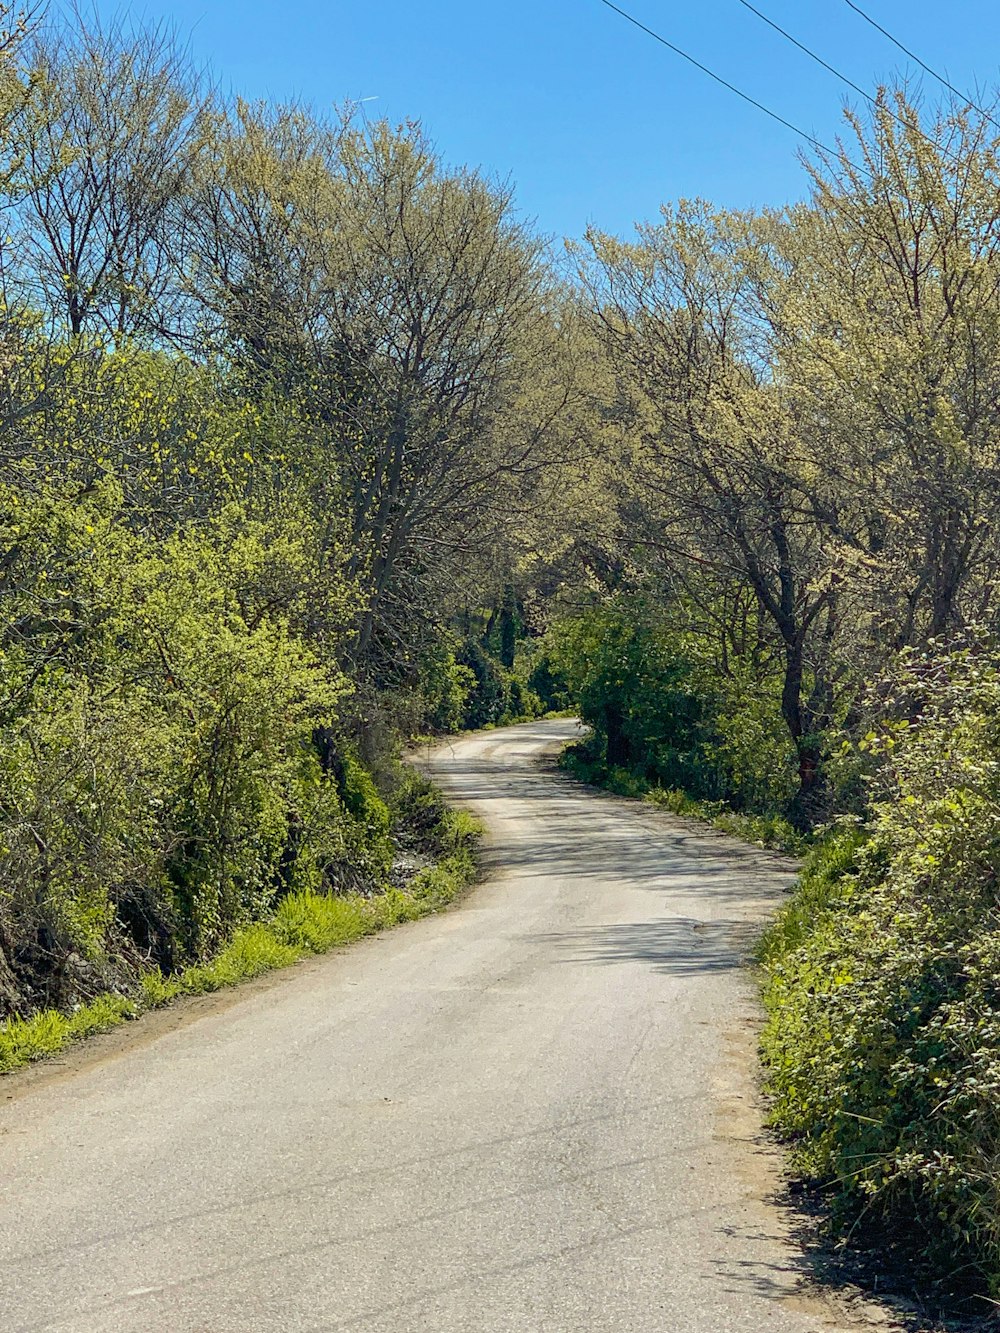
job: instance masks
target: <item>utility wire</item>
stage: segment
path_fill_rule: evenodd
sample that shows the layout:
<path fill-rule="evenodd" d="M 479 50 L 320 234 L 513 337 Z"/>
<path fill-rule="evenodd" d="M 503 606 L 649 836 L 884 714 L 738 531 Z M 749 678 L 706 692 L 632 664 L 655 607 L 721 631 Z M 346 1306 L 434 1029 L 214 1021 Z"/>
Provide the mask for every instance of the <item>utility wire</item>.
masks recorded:
<path fill-rule="evenodd" d="M 871 106 L 877 109 L 884 107 L 894 119 L 908 131 L 917 133 L 929 144 L 941 153 L 956 162 L 960 160 L 959 156 L 919 128 L 917 124 L 900 115 L 885 103 L 881 103 L 866 90 L 854 82 L 813 50 L 799 40 L 747 0 L 737 0 L 741 5 L 752 13 L 773 30 L 859 95 Z M 853 8 L 858 8 L 849 0 L 845 0 Z"/>
<path fill-rule="evenodd" d="M 987 111 L 924 61 L 852 0 L 844 0 L 847 5 L 908 57 L 967 105 L 971 107 L 1000 130 L 1000 123 Z"/>
<path fill-rule="evenodd" d="M 872 178 L 872 171 L 851 162 L 842 146 L 833 149 L 723 77 L 611 0 L 600 0 L 604 5 L 641 31 L 689 63 L 721 86 L 827 155 L 849 164 L 852 169 Z M 744 7 L 848 86 L 875 108 L 880 105 L 874 97 L 777 24 L 747 0 L 738 0 Z M 909 132 L 915 132 L 945 156 L 957 162 L 961 158 L 887 106 L 890 115 Z M 902 50 L 935 77 L 940 77 L 875 22 L 851 0 L 844 1 L 882 32 Z M 1000 126 L 989 114 L 942 79 L 949 89 L 993 123 Z"/>
<path fill-rule="evenodd" d="M 815 147 L 825 154 L 842 159 L 846 156 L 842 149 L 833 149 L 734 85 L 673 43 L 610 0 L 600 0 L 603 4 L 640 30 L 699 70 L 720 85 Z"/>
<path fill-rule="evenodd" d="M 867 91 L 853 81 L 757 8 L 747 0 L 738 0 L 738 2 L 776 32 L 849 87 L 870 103 L 874 104 L 875 100 Z"/>

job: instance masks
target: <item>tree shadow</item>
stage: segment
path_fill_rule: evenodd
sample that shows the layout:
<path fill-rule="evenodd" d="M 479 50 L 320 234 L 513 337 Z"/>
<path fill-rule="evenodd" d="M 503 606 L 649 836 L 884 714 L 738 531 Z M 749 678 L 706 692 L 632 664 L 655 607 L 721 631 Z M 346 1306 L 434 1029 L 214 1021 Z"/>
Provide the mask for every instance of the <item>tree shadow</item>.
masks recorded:
<path fill-rule="evenodd" d="M 802 1187 L 800 1182 L 790 1182 L 765 1200 L 768 1206 L 780 1213 L 784 1224 L 780 1236 L 756 1238 L 791 1240 L 797 1253 L 787 1262 L 776 1264 L 765 1261 L 721 1260 L 715 1265 L 721 1278 L 734 1284 L 733 1289 L 749 1286 L 758 1294 L 785 1301 L 789 1295 L 813 1298 L 832 1293 L 849 1316 L 856 1315 L 862 1327 L 879 1324 L 900 1333 L 995 1333 L 1000 1327 L 1000 1316 L 981 1293 L 972 1287 L 947 1291 L 927 1280 L 886 1237 L 856 1237 L 851 1244 L 836 1245 L 829 1234 L 829 1205 L 821 1190 Z"/>
<path fill-rule="evenodd" d="M 732 971 L 746 966 L 761 928 L 753 922 L 730 920 L 699 920 L 691 917 L 677 916 L 542 934 L 530 937 L 533 943 L 553 945 L 565 955 L 563 962 L 592 965 L 606 965 L 639 962 L 648 964 L 658 972 L 675 976 Z"/>

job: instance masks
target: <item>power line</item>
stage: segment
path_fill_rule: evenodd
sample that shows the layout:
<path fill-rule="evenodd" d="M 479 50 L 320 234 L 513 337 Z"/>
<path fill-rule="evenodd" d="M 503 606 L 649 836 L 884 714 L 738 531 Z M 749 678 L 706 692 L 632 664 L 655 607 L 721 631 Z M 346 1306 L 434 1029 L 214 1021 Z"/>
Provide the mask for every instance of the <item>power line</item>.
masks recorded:
<path fill-rule="evenodd" d="M 610 0 L 600 0 L 603 4 L 641 31 L 683 59 L 732 93 L 826 154 L 843 159 L 845 155 L 842 149 L 834 150 L 813 136 L 734 85 L 673 43 Z"/>
<path fill-rule="evenodd" d="M 816 52 L 799 40 L 747 0 L 737 0 L 741 5 L 752 13 L 773 30 L 859 95 L 871 106 L 877 110 L 882 106 L 901 125 L 909 132 L 916 133 L 939 152 L 955 161 L 959 161 L 960 157 L 922 130 L 916 123 L 909 121 L 885 103 L 881 103 L 866 90 L 854 82 Z"/>
<path fill-rule="evenodd" d="M 849 87 L 870 103 L 874 104 L 875 100 L 867 91 L 858 85 L 757 8 L 747 0 L 737 1 L 776 32 Z"/>
<path fill-rule="evenodd" d="M 847 5 L 908 57 L 967 105 L 976 111 L 1000 130 L 1000 123 L 992 115 L 925 62 L 914 52 L 907 47 L 852 0 L 844 0 Z"/>
<path fill-rule="evenodd" d="M 720 75 L 671 41 L 610 0 L 600 0 L 604 5 L 742 100 L 792 132 L 828 156 L 837 158 L 861 174 L 873 179 L 872 171 L 851 162 L 842 146 L 833 149 Z M 747 0 L 738 0 L 744 7 L 852 89 L 874 108 L 884 107 L 892 117 L 910 133 L 915 133 L 945 156 L 958 163 L 961 158 L 922 130 L 916 123 L 909 121 L 878 100 L 793 36 Z M 844 1 L 936 78 L 940 77 L 866 14 L 851 0 Z M 1000 124 L 987 112 L 943 79 L 944 84 L 971 107 L 1000 128 Z"/>

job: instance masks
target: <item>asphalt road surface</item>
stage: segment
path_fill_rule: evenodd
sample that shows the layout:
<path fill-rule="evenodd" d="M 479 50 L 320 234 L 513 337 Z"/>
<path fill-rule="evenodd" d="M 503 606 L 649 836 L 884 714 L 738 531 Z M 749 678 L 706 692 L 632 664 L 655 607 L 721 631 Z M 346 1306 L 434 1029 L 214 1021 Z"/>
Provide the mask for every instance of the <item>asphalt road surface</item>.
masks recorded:
<path fill-rule="evenodd" d="M 803 1265 L 774 1202 L 775 1158 L 762 1139 L 753 1087 L 753 987 L 741 964 L 750 934 L 791 878 L 786 863 L 661 813 L 579 788 L 541 760 L 576 729 L 572 722 L 544 722 L 462 738 L 429 759 L 438 781 L 488 821 L 490 877 L 456 908 L 216 999 L 154 1016 L 39 1073 L 0 1082 L 0 1331 L 231 1333 L 349 1329 L 370 1333 L 591 1333 L 803 1333 L 854 1326 L 834 1306 L 802 1289 Z"/>

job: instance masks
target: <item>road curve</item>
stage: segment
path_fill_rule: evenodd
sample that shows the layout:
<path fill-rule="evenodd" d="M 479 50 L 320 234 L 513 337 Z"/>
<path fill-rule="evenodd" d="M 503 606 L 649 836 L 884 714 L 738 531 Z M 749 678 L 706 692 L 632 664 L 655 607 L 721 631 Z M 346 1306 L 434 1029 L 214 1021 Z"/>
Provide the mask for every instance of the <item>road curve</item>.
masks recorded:
<path fill-rule="evenodd" d="M 439 782 L 488 821 L 492 877 L 456 909 L 324 957 L 144 1038 L 141 1023 L 124 1045 L 24 1087 L 0 1083 L 0 1330 L 90 1333 L 273 1333 L 349 1329 L 369 1333 L 592 1333 L 805 1333 L 847 1327 L 831 1306 L 800 1291 L 800 1262 L 774 1207 L 764 1202 L 774 1165 L 761 1142 L 752 1088 L 752 994 L 740 962 L 749 931 L 790 878 L 782 862 L 649 809 L 581 789 L 538 762 L 576 729 L 572 722 L 543 722 L 462 738 L 428 760 Z"/>

